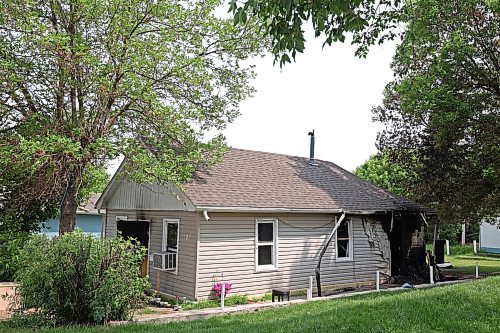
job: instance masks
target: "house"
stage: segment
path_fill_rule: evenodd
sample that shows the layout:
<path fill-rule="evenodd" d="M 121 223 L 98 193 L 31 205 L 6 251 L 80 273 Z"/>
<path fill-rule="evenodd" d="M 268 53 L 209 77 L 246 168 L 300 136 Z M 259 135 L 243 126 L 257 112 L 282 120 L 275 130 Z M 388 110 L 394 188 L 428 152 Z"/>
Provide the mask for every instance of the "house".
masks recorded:
<path fill-rule="evenodd" d="M 101 237 L 103 229 L 103 221 L 104 213 L 99 211 L 95 207 L 97 201 L 102 193 L 98 193 L 91 196 L 88 201 L 78 207 L 76 214 L 76 228 L 81 230 L 86 234 L 90 234 L 96 237 Z M 46 234 L 50 238 L 59 235 L 59 218 L 54 218 L 42 223 L 40 232 Z"/>
<path fill-rule="evenodd" d="M 485 221 L 482 222 L 480 226 L 479 238 L 480 250 L 487 252 L 494 253 L 500 253 L 500 217 L 498 217 L 495 223 L 492 224 Z"/>
<path fill-rule="evenodd" d="M 195 173 L 193 180 L 181 189 L 174 186 L 142 185 L 126 179 L 119 169 L 98 201 L 96 207 L 106 209 L 105 237 L 114 237 L 118 233 L 137 238 L 149 249 L 149 278 L 154 288 L 165 294 L 196 299 L 210 298 L 214 281 L 232 282 L 232 293 L 251 295 L 263 294 L 278 286 L 293 289 L 307 289 L 310 275 L 314 278 L 320 255 L 337 223 L 337 229 L 321 260 L 320 277 L 323 288 L 375 283 L 376 270 L 387 275 L 403 275 L 425 265 L 424 226 L 426 215 L 433 214 L 432 210 L 390 193 L 364 181 L 347 171 L 330 162 L 271 153 L 237 149 L 230 149 L 221 163 L 207 170 Z"/>

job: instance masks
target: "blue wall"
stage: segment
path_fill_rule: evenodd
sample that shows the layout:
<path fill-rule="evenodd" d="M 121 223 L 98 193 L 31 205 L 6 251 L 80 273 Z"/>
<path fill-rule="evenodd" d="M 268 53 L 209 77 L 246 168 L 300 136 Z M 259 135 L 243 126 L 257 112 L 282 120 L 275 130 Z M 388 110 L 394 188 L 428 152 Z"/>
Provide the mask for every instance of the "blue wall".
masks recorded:
<path fill-rule="evenodd" d="M 91 234 L 97 237 L 101 237 L 102 223 L 102 215 L 81 214 L 77 214 L 76 221 L 76 227 L 80 229 L 87 234 Z M 39 232 L 47 234 L 49 238 L 51 238 L 58 235 L 59 231 L 59 218 L 49 220 L 44 223 L 45 227 Z"/>

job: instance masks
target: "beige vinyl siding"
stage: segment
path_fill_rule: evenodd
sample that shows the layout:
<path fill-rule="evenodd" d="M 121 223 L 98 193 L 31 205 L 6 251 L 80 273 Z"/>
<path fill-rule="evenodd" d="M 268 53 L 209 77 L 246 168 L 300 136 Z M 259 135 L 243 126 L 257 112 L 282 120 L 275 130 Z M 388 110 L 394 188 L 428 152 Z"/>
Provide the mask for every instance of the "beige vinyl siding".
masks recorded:
<path fill-rule="evenodd" d="M 201 221 L 198 266 L 198 297 L 203 298 L 209 296 L 215 278 L 220 280 L 221 278 L 232 283 L 234 293 L 253 295 L 269 292 L 273 287 L 285 287 L 293 289 L 307 288 L 309 276 L 314 276 L 315 269 L 320 252 L 335 223 L 318 229 L 310 229 L 323 226 L 332 220 L 332 215 L 320 214 L 290 214 L 257 216 L 250 214 L 210 213 L 211 221 Z M 377 269 L 389 274 L 389 246 L 386 233 L 382 229 L 380 224 L 374 224 L 373 230 L 362 223 L 361 217 L 355 215 L 352 219 L 353 243 L 353 261 L 339 261 L 335 260 L 335 242 L 333 241 L 322 259 L 321 275 L 323 286 L 344 284 L 374 282 Z M 274 271 L 255 272 L 255 218 L 278 218 L 278 269 Z M 301 229 L 293 227 L 310 228 Z"/>
<path fill-rule="evenodd" d="M 115 182 L 103 202 L 102 208 L 114 209 L 135 210 L 190 211 L 194 211 L 195 208 L 191 201 L 187 198 L 183 192 L 176 187 L 170 184 L 166 186 L 162 186 L 157 184 L 139 184 L 135 182 L 122 180 Z"/>
<path fill-rule="evenodd" d="M 199 216 L 196 212 L 174 211 L 136 211 L 108 209 L 108 214 L 106 226 L 106 237 L 112 237 L 116 236 L 116 216 L 127 216 L 127 220 L 134 220 L 139 219 L 150 220 L 150 244 L 149 253 L 161 252 L 163 220 L 164 218 L 179 219 L 179 236 L 178 265 L 177 274 L 170 272 L 160 272 L 160 292 L 175 296 L 186 297 L 190 299 L 195 299 L 196 252 L 197 253 L 198 226 Z M 157 275 L 158 271 L 153 269 L 150 261 L 149 274 L 152 289 L 156 290 L 157 284 Z"/>

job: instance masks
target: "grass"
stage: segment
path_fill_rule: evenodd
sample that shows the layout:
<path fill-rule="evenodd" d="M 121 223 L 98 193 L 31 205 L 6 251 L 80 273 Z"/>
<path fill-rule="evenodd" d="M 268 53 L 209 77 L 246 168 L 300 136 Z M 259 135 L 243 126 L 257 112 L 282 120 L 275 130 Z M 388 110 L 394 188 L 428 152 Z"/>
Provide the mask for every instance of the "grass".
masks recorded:
<path fill-rule="evenodd" d="M 472 256 L 446 256 L 445 260 L 452 263 L 455 271 L 463 272 L 473 274 L 475 274 L 475 264 L 476 258 Z M 489 273 L 500 272 L 500 260 L 496 257 L 484 257 L 478 256 L 478 260 L 479 270 L 480 273 Z"/>
<path fill-rule="evenodd" d="M 155 314 L 157 313 L 157 311 L 151 308 L 143 308 L 138 311 L 138 314 L 142 315 Z"/>
<path fill-rule="evenodd" d="M 456 285 L 442 286 L 430 289 L 375 293 L 340 299 L 313 302 L 251 313 L 216 317 L 210 319 L 166 324 L 130 325 L 108 328 L 99 327 L 87 328 L 72 327 L 37 331 L 41 333 L 49 332 L 60 333 L 125 333 L 142 332 L 146 333 L 237 332 L 285 332 L 289 333 L 302 332 L 455 332 L 497 332 L 500 325 L 500 277 L 490 277 L 485 279 Z M 25 333 L 34 331 L 23 329 L 8 329 L 4 327 L 6 333 Z"/>
<path fill-rule="evenodd" d="M 467 245 L 465 246 L 450 246 L 450 256 L 445 256 L 445 261 L 452 263 L 454 268 L 449 272 L 457 271 L 471 274 L 475 274 L 475 261 L 477 255 L 480 273 L 500 273 L 500 254 L 494 254 L 481 251 L 475 255 L 472 245 Z M 426 250 L 432 250 L 432 244 L 426 244 Z"/>
<path fill-rule="evenodd" d="M 478 259 L 479 273 L 489 273 L 500 272 L 500 255 L 481 252 L 474 254 L 472 246 L 452 246 L 450 249 L 450 256 L 445 256 L 445 261 L 451 262 L 454 268 L 452 271 L 464 272 L 466 273 L 475 274 L 475 269 L 476 255 Z"/>

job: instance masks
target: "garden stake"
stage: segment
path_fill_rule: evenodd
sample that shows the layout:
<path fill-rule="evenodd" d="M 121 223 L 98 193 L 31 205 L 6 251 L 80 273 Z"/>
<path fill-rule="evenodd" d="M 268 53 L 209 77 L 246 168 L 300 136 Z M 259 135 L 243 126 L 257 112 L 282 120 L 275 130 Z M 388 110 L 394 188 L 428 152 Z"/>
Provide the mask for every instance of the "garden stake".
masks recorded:
<path fill-rule="evenodd" d="M 224 310 L 225 293 L 225 282 L 222 282 L 221 293 L 221 297 L 220 295 L 221 301 L 221 310 Z"/>

